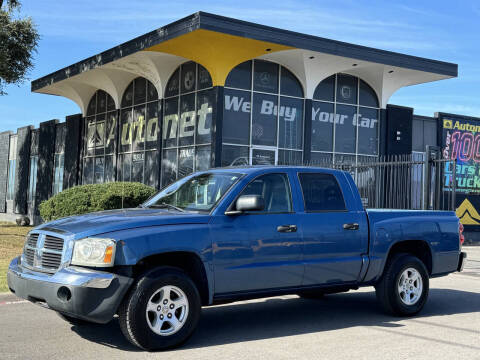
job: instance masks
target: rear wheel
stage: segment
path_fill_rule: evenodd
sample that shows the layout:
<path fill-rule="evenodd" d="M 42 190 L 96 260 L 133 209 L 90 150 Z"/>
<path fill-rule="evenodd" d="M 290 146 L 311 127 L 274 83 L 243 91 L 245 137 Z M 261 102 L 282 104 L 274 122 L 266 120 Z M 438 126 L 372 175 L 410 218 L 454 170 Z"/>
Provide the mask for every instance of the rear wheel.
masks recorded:
<path fill-rule="evenodd" d="M 382 277 L 376 286 L 376 292 L 377 298 L 386 312 L 399 316 L 410 316 L 415 314 L 422 310 L 428 297 L 429 289 L 429 279 L 427 269 L 421 260 L 414 256 L 407 254 L 395 254 L 387 264 Z"/>
<path fill-rule="evenodd" d="M 122 332 L 131 343 L 145 350 L 162 350 L 179 346 L 189 338 L 198 324 L 201 310 L 200 296 L 194 283 L 182 270 L 170 267 L 160 267 L 150 271 L 139 279 L 122 303 L 119 310 L 119 321 Z"/>

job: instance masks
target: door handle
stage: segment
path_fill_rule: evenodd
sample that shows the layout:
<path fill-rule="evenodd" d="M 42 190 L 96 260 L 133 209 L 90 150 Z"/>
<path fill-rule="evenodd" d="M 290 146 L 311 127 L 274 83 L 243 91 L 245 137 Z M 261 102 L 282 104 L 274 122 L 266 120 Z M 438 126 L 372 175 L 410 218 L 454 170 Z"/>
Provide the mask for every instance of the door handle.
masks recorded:
<path fill-rule="evenodd" d="M 357 223 L 345 223 L 347 224 L 343 224 L 343 228 L 346 230 L 358 230 L 359 228 L 359 224 Z"/>
<path fill-rule="evenodd" d="M 295 225 L 280 225 L 282 226 L 278 226 L 277 229 L 278 232 L 296 232 L 297 230 L 297 226 Z"/>

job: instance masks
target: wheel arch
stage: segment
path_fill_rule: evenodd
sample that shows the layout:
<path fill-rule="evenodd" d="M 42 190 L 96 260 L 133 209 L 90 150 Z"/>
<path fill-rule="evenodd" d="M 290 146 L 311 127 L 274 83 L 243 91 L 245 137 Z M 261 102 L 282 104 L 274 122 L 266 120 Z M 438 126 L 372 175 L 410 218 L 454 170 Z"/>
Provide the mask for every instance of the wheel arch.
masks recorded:
<path fill-rule="evenodd" d="M 423 240 L 413 240 L 405 240 L 399 241 L 391 245 L 388 251 L 384 262 L 383 263 L 380 274 L 383 274 L 386 265 L 392 258 L 396 254 L 400 253 L 404 253 L 409 254 L 415 256 L 421 260 L 425 266 L 430 277 L 432 275 L 433 265 L 433 257 L 431 248 L 427 241 Z"/>
<path fill-rule="evenodd" d="M 180 251 L 170 251 L 147 256 L 138 261 L 132 268 L 134 278 L 137 278 L 147 271 L 160 266 L 169 266 L 181 269 L 190 277 L 197 287 L 201 298 L 202 305 L 207 305 L 212 302 L 213 292 L 213 287 L 209 278 L 206 265 L 197 253 L 190 251 L 178 250 Z"/>

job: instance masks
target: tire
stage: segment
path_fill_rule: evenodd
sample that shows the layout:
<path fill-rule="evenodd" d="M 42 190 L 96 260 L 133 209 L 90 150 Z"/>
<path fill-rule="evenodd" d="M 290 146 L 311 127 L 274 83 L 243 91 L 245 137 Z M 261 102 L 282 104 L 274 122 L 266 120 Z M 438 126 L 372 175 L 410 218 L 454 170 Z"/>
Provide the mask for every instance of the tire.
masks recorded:
<path fill-rule="evenodd" d="M 297 294 L 300 298 L 307 299 L 320 299 L 324 297 L 325 293 L 321 291 L 318 291 L 313 290 L 309 291 L 304 291 Z"/>
<path fill-rule="evenodd" d="M 121 304 L 118 311 L 120 327 L 125 337 L 134 345 L 148 351 L 169 349 L 180 346 L 191 336 L 197 325 L 201 314 L 201 301 L 199 293 L 194 283 L 182 270 L 171 267 L 159 267 L 149 271 L 138 279 Z"/>
<path fill-rule="evenodd" d="M 89 325 L 92 324 L 91 322 L 81 319 L 76 318 L 59 312 L 57 312 L 58 316 L 65 321 L 66 321 L 72 325 L 77 326 Z"/>
<path fill-rule="evenodd" d="M 427 270 L 423 262 L 416 257 L 408 254 L 401 253 L 394 255 L 386 265 L 383 275 L 375 287 L 377 298 L 383 308 L 387 313 L 399 316 L 411 316 L 421 311 L 427 301 L 429 290 L 429 278 Z"/>

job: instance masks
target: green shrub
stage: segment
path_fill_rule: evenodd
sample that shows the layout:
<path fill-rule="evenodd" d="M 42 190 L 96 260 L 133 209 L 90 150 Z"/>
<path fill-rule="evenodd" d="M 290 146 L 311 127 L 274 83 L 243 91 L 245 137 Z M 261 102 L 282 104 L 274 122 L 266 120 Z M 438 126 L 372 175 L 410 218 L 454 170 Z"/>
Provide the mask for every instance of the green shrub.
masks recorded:
<path fill-rule="evenodd" d="M 41 217 L 45 221 L 49 221 L 68 216 L 88 213 L 98 211 L 123 208 L 136 207 L 142 203 L 155 193 L 155 189 L 149 186 L 140 183 L 130 182 L 115 182 L 113 183 L 95 184 L 83 185 L 70 188 L 60 193 L 41 203 L 39 207 Z"/>

